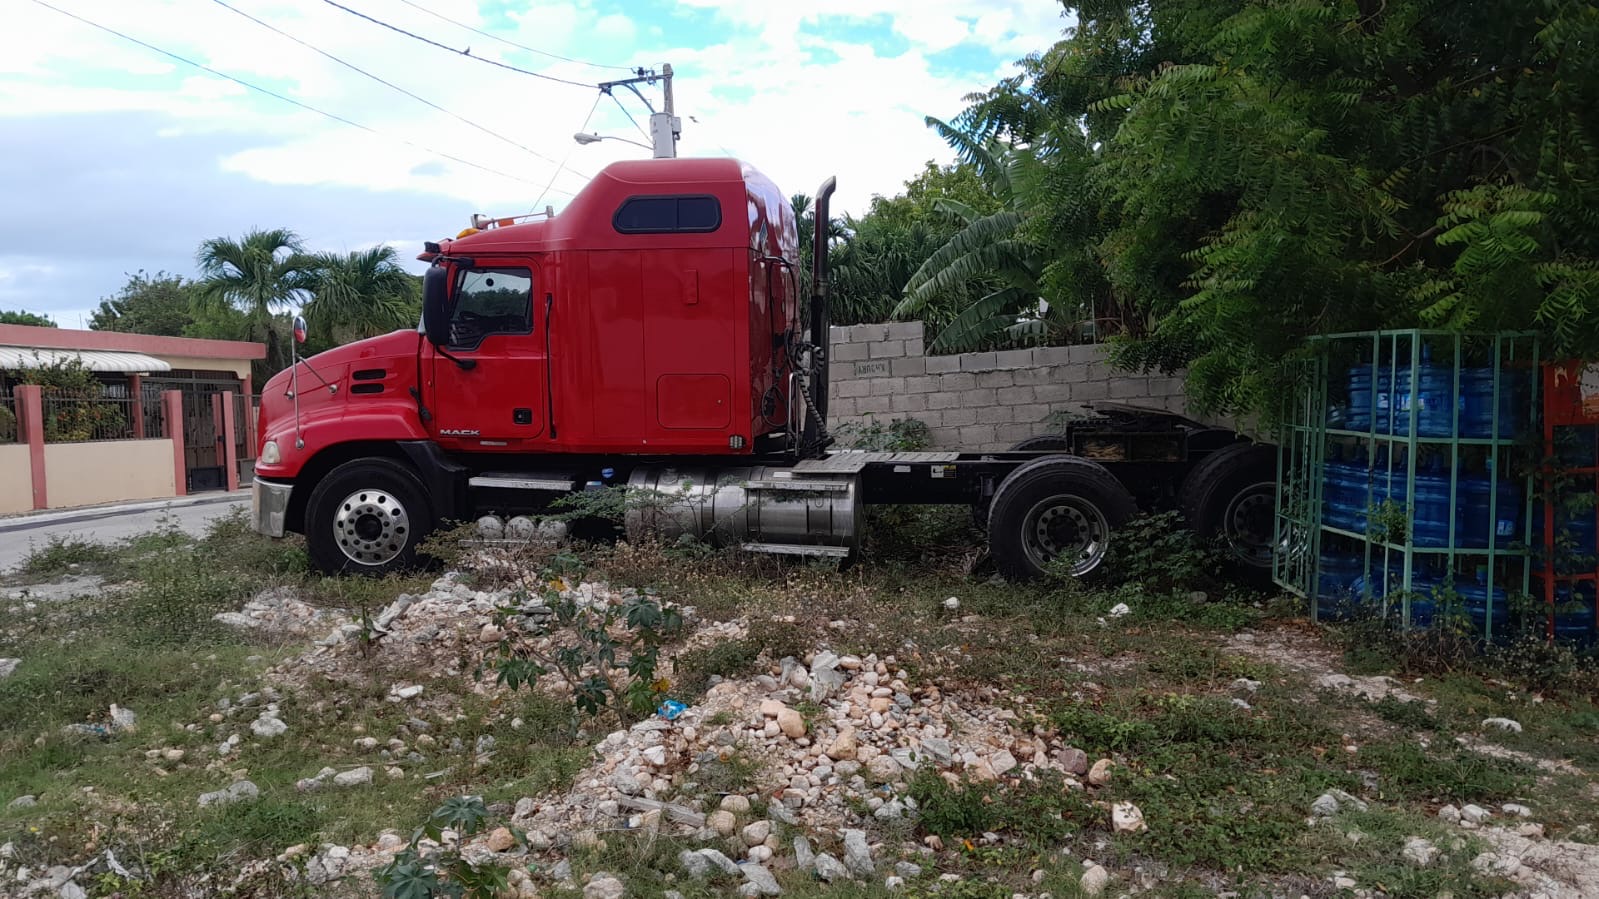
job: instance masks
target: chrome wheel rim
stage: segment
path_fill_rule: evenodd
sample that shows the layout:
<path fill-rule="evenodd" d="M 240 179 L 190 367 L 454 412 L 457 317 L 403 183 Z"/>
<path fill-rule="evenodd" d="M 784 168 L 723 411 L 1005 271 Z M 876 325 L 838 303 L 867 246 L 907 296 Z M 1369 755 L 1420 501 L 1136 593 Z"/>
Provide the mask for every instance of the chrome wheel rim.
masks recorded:
<path fill-rule="evenodd" d="M 347 559 L 360 565 L 377 566 L 390 562 L 400 555 L 407 542 L 409 530 L 408 516 L 402 504 L 391 493 L 375 489 L 365 489 L 351 493 L 338 506 L 332 524 L 335 542 Z"/>
<path fill-rule="evenodd" d="M 1102 512 L 1091 502 L 1079 496 L 1063 494 L 1042 499 L 1030 508 L 1023 520 L 1022 542 L 1029 560 L 1039 569 L 1047 568 L 1056 558 L 1072 559 L 1069 571 L 1072 576 L 1080 577 L 1093 571 L 1102 563 L 1108 551 L 1110 527 Z"/>
<path fill-rule="evenodd" d="M 1222 519 L 1223 536 L 1234 555 L 1246 564 L 1262 568 L 1271 566 L 1273 531 L 1273 517 L 1275 509 L 1275 484 L 1267 481 L 1251 485 L 1240 491 L 1229 501 Z"/>

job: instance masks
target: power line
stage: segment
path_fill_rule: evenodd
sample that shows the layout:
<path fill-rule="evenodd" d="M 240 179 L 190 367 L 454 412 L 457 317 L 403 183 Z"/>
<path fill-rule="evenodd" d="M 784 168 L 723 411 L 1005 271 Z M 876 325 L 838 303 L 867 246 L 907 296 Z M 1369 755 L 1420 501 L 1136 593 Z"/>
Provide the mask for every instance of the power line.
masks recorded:
<path fill-rule="evenodd" d="M 216 4 L 355 72 L 495 138 L 555 165 L 556 160 L 422 97 L 398 85 L 384 79 L 245 12 L 230 5 L 224 0 L 213 0 Z"/>
<path fill-rule="evenodd" d="M 628 109 L 621 102 L 614 94 L 607 92 L 627 117 L 647 140 L 651 139 L 650 135 L 640 124 Z"/>
<path fill-rule="evenodd" d="M 563 61 L 570 62 L 597 68 L 634 72 L 633 67 L 598 63 L 569 57 L 527 46 L 458 21 L 438 12 L 429 9 L 411 0 L 399 0 L 404 4 L 424 13 L 480 35 L 521 50 Z"/>
<path fill-rule="evenodd" d="M 223 79 L 341 123 L 375 135 L 393 140 L 433 156 L 462 164 L 498 176 L 536 186 L 536 182 L 421 145 L 399 136 L 389 134 L 246 81 L 156 46 L 52 5 L 42 0 L 32 0 L 36 4 L 102 31 Z"/>
<path fill-rule="evenodd" d="M 562 161 L 543 191 L 538 197 L 533 205 L 531 210 L 536 211 L 546 195 L 552 188 L 555 180 L 565 167 L 568 160 L 576 148 L 575 142 L 568 150 L 566 156 Z M 594 103 L 577 131 L 582 133 L 586 129 L 600 101 L 600 95 L 596 94 Z"/>
<path fill-rule="evenodd" d="M 454 48 L 398 27 L 343 5 L 333 0 L 322 0 L 327 4 L 359 18 L 432 46 L 470 59 L 529 76 L 567 85 L 592 89 L 598 86 L 594 84 L 569 80 L 522 68 L 483 57 L 471 55 L 469 46 L 466 50 L 458 50 Z"/>

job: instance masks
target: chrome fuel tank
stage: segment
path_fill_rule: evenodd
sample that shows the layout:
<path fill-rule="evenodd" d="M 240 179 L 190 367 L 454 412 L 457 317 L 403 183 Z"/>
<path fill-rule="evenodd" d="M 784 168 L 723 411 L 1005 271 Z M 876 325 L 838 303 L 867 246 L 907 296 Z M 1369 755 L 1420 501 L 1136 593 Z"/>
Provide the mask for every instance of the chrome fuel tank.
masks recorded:
<path fill-rule="evenodd" d="M 858 474 L 798 477 L 788 468 L 768 466 L 723 468 L 650 466 L 633 470 L 628 482 L 630 492 L 625 521 L 629 539 L 651 537 L 673 540 L 686 535 L 722 546 L 735 546 L 757 552 L 847 558 L 858 548 L 861 516 L 861 494 Z"/>

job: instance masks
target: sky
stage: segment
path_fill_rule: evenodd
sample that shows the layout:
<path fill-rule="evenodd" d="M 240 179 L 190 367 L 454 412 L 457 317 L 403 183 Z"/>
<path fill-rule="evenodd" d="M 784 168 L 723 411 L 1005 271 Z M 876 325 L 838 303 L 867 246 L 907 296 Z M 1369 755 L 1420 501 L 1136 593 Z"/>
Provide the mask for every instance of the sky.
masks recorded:
<path fill-rule="evenodd" d="M 194 275 L 194 251 L 203 239 L 259 228 L 290 227 L 314 250 L 349 251 L 389 242 L 409 261 L 425 241 L 456 234 L 477 211 L 500 216 L 563 205 L 607 162 L 644 156 L 649 111 L 641 99 L 620 88 L 607 98 L 594 85 L 631 74 L 622 67 L 673 65 L 681 156 L 734 156 L 756 165 L 788 193 L 811 193 L 830 174 L 838 177 L 835 210 L 861 213 L 873 194 L 892 195 L 929 160 L 950 161 L 950 150 L 922 123 L 925 116 L 952 117 L 964 107 L 962 97 L 1014 72 L 1015 59 L 1048 47 L 1068 24 L 1057 0 L 565 0 L 337 0 L 350 9 L 444 45 L 433 47 L 341 10 L 328 0 L 46 0 L 51 6 L 285 97 L 277 99 L 92 27 L 32 0 L 0 0 L 9 36 L 0 60 L 0 309 L 46 313 L 63 327 L 86 327 L 89 313 L 137 270 Z M 432 106 L 356 73 L 330 55 L 408 91 Z M 571 136 L 581 130 L 617 138 L 579 147 Z M 641 85 L 645 98 L 660 109 L 661 88 Z M 541 78 L 488 65 L 487 59 L 548 76 Z M 327 53 L 323 56 L 260 22 Z"/>

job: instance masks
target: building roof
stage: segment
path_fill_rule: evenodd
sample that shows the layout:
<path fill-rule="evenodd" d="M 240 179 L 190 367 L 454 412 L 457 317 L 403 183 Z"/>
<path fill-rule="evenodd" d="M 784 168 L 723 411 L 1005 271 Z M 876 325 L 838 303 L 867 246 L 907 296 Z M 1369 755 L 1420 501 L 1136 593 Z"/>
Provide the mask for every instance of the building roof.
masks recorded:
<path fill-rule="evenodd" d="M 0 347 L 31 349 L 31 348 L 140 354 L 157 358 L 165 356 L 242 361 L 265 359 L 266 345 L 256 342 L 187 338 L 127 333 L 15 325 L 0 325 Z M 134 370 L 170 371 L 171 365 L 164 368 Z"/>
<path fill-rule="evenodd" d="M 70 350 L 0 345 L 0 370 L 19 370 L 44 367 L 77 359 L 90 372 L 145 373 L 172 371 L 173 366 L 164 360 L 140 353 L 88 350 Z"/>

